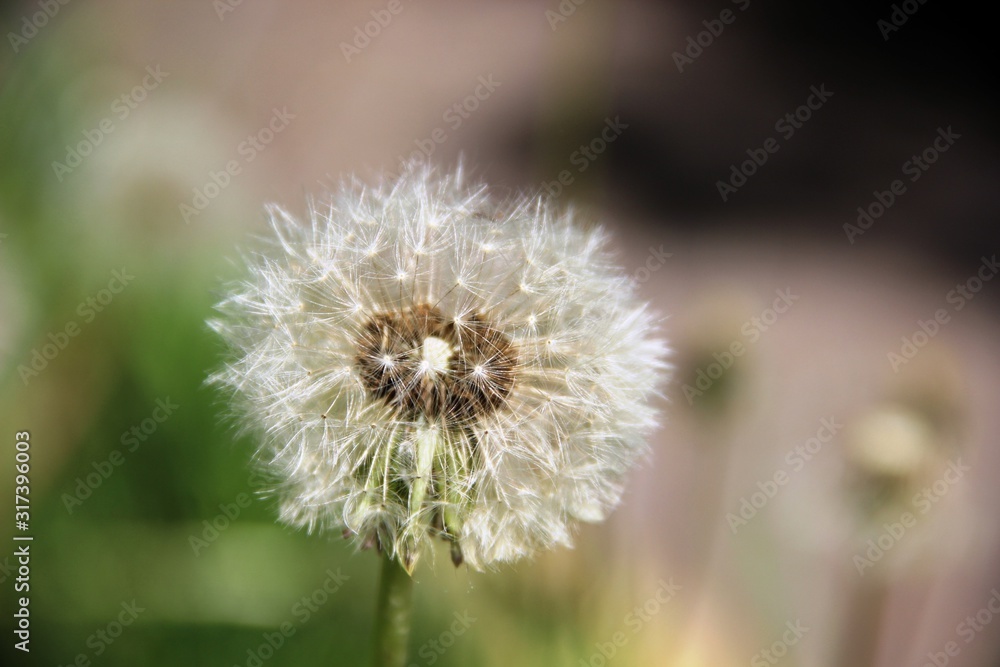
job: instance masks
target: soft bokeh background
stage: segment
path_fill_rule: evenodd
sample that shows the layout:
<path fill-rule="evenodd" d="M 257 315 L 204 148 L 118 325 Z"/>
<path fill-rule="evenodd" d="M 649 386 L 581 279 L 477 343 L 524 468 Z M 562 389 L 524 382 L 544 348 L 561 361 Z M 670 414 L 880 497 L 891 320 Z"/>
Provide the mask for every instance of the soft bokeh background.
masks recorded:
<path fill-rule="evenodd" d="M 606 524 L 582 528 L 578 546 L 487 575 L 452 569 L 446 557 L 419 569 L 413 665 L 926 665 L 1000 665 L 1000 557 L 996 516 L 1000 507 L 998 281 L 968 284 L 970 298 L 954 296 L 998 249 L 997 134 L 990 25 L 975 11 L 942 3 L 901 3 L 912 15 L 885 39 L 877 21 L 892 19 L 892 4 L 804 6 L 793 2 L 414 2 L 299 2 L 51 2 L 6 2 L 0 15 L 0 410 L 4 458 L 0 497 L 12 500 L 14 433 L 29 429 L 32 445 L 31 655 L 12 650 L 13 548 L 2 550 L 4 665 L 356 665 L 368 660 L 376 560 L 334 537 L 310 537 L 277 526 L 248 464 L 252 443 L 235 440 L 219 419 L 219 396 L 202 384 L 221 351 L 204 324 L 237 246 L 263 227 L 262 204 L 276 200 L 302 212 L 306 195 L 348 173 L 392 172 L 415 151 L 449 166 L 458 159 L 501 192 L 549 192 L 609 227 L 644 293 L 664 314 L 677 372 L 665 403 L 668 419 L 621 507 Z M 780 148 L 724 202 L 716 185 L 771 136 Z M 947 127 L 961 136 L 913 183 L 902 169 Z M 844 231 L 897 178 L 907 189 L 861 236 Z M 788 137 L 774 123 L 806 102 L 812 85 L 834 94 Z M 31 359 L 71 323 L 80 328 L 51 359 Z M 941 308 L 948 318 L 931 337 L 914 333 Z M 118 634 L 118 614 L 132 601 L 144 610 Z M 271 652 L 266 641 L 287 622 L 296 631 Z M 105 292 L 116 270 L 134 276 L 120 293 Z M 217 188 L 210 184 L 231 160 L 240 170 Z M 902 363 L 903 337 L 921 344 Z M 156 423 L 158 401 L 178 406 Z M 335 593 L 322 591 L 331 574 L 343 579 Z M 138 444 L 127 435 L 134 426 L 148 431 Z"/>

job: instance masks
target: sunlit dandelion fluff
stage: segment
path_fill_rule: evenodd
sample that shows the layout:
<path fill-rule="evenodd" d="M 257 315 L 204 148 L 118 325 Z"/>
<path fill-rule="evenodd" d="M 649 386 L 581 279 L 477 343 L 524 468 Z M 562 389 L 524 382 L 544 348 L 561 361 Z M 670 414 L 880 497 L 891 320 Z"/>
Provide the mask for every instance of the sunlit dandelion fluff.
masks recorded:
<path fill-rule="evenodd" d="M 261 440 L 259 459 L 274 480 L 282 522 L 315 530 L 341 530 L 361 544 L 385 550 L 410 570 L 433 537 L 451 542 L 452 559 L 479 569 L 558 545 L 569 545 L 577 521 L 600 521 L 620 500 L 626 474 L 643 452 L 657 416 L 650 402 L 666 372 L 666 346 L 656 333 L 657 318 L 636 296 L 636 286 L 612 260 L 602 229 L 586 230 L 542 200 L 523 199 L 497 206 L 481 185 L 467 183 L 461 169 L 446 175 L 424 165 L 411 165 L 400 178 L 369 188 L 355 181 L 311 205 L 305 224 L 278 206 L 268 209 L 273 235 L 267 248 L 247 256 L 247 278 L 231 287 L 211 325 L 231 346 L 231 360 L 212 380 L 231 389 L 238 422 Z"/>

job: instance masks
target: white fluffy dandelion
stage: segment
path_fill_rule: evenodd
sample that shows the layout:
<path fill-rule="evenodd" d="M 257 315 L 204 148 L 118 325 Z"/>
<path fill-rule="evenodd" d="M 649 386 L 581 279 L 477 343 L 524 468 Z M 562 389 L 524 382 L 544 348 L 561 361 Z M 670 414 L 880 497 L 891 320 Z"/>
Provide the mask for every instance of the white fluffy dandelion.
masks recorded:
<path fill-rule="evenodd" d="M 343 530 L 364 546 L 377 546 L 411 570 L 419 554 L 434 536 L 449 540 L 456 565 L 463 560 L 478 569 L 557 545 L 569 545 L 576 521 L 600 521 L 620 500 L 625 475 L 646 448 L 644 439 L 657 421 L 649 402 L 665 372 L 665 344 L 655 335 L 656 318 L 635 296 L 636 287 L 609 256 L 604 231 L 581 229 L 572 218 L 538 199 L 495 205 L 482 186 L 466 184 L 462 171 L 443 175 L 426 166 L 410 166 L 401 177 L 370 189 L 354 181 L 324 200 L 313 202 L 304 225 L 278 206 L 269 211 L 275 239 L 270 248 L 247 258 L 249 278 L 232 287 L 212 325 L 229 343 L 234 357 L 213 379 L 232 389 L 240 422 L 261 437 L 260 459 L 274 479 L 283 522 L 313 530 Z"/>

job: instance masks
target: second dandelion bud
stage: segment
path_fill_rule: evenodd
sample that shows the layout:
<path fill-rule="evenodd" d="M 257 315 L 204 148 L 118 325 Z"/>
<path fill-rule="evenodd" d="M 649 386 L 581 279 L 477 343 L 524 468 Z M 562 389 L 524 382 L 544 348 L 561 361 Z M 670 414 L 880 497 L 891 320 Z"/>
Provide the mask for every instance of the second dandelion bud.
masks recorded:
<path fill-rule="evenodd" d="M 625 474 L 642 452 L 657 415 L 649 402 L 665 372 L 665 346 L 655 333 L 655 318 L 635 296 L 635 286 L 611 259 L 601 230 L 585 230 L 543 202 L 525 200 L 497 207 L 481 186 L 466 184 L 461 173 L 443 175 L 416 165 L 398 179 L 370 190 L 356 183 L 312 206 L 305 224 L 276 207 L 271 213 L 275 245 L 247 258 L 249 277 L 231 289 L 213 325 L 229 343 L 234 356 L 214 380 L 232 389 L 239 418 L 262 439 L 260 458 L 274 480 L 284 522 L 310 528 L 346 530 L 364 545 L 374 545 L 396 557 L 410 572 L 431 537 L 450 541 L 453 560 L 480 568 L 570 542 L 575 521 L 599 521 L 620 499 Z"/>

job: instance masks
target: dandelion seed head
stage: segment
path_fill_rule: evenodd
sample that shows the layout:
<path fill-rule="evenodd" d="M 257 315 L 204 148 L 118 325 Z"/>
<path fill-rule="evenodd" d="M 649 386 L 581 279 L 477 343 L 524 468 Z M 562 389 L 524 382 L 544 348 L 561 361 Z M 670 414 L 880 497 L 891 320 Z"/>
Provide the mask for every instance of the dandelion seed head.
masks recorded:
<path fill-rule="evenodd" d="M 480 569 L 570 543 L 578 521 L 600 521 L 619 503 L 628 471 L 646 451 L 645 439 L 658 421 L 652 401 L 667 372 L 666 347 L 657 332 L 657 320 L 609 253 L 604 231 L 580 227 L 572 212 L 561 212 L 542 200 L 520 200 L 498 206 L 482 186 L 466 182 L 461 170 L 443 174 L 423 165 L 410 165 L 399 178 L 371 187 L 352 181 L 311 206 L 303 222 L 278 206 L 270 207 L 271 243 L 246 257 L 247 277 L 230 287 L 211 326 L 230 345 L 231 359 L 211 380 L 230 389 L 238 422 L 260 440 L 258 459 L 274 480 L 282 522 L 312 530 L 347 532 L 360 545 L 385 549 L 411 570 L 433 538 L 451 542 L 453 560 Z"/>

